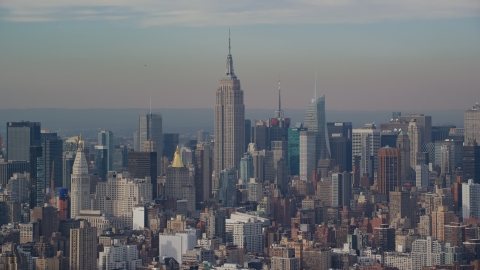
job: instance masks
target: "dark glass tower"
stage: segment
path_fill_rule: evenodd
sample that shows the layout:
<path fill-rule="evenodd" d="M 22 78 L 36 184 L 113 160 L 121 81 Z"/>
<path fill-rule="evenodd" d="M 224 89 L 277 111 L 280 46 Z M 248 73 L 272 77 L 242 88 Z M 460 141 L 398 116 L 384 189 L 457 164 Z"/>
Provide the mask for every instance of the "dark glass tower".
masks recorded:
<path fill-rule="evenodd" d="M 6 148 L 7 148 L 5 161 L 11 160 L 13 161 L 17 160 L 28 161 L 30 160 L 30 146 L 40 146 L 41 141 L 41 137 L 40 133 L 41 129 L 41 126 L 39 122 L 34 122 L 23 121 L 19 122 L 7 122 L 7 143 Z"/>

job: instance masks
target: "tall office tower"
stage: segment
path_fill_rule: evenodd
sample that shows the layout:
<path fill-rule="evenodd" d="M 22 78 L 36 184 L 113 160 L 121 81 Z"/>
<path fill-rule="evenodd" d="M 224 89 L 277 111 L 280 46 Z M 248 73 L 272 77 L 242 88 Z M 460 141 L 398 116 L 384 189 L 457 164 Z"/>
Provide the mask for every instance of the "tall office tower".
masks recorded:
<path fill-rule="evenodd" d="M 327 123 L 327 127 L 330 146 L 331 154 L 331 159 L 335 160 L 335 164 L 341 167 L 341 171 L 352 171 L 352 122 L 331 122 Z"/>
<path fill-rule="evenodd" d="M 176 199 L 182 199 L 187 200 L 187 207 L 189 211 L 194 211 L 196 202 L 195 197 L 195 189 L 192 177 L 191 177 L 189 168 L 183 164 L 182 159 L 179 148 L 177 147 L 172 164 L 168 167 L 166 172 L 165 191 L 165 196 Z"/>
<path fill-rule="evenodd" d="M 392 112 L 392 119 L 394 120 L 398 119 L 401 115 L 401 112 Z"/>
<path fill-rule="evenodd" d="M 480 184 L 480 146 L 476 145 L 464 145 L 463 148 L 463 165 L 462 167 L 463 175 L 465 179 L 473 179 L 474 184 L 475 183 Z"/>
<path fill-rule="evenodd" d="M 114 147 L 113 132 L 108 130 L 102 130 L 102 131 L 98 133 L 98 140 L 97 145 L 102 146 L 104 146 L 107 151 L 107 166 L 106 171 L 112 171 L 113 169 L 113 157 Z"/>
<path fill-rule="evenodd" d="M 275 256 L 271 257 L 271 269 L 297 270 L 300 270 L 300 258 L 295 258 L 295 249 L 290 247 L 276 247 L 272 248 L 275 249 L 279 250 L 274 252 L 280 256 Z"/>
<path fill-rule="evenodd" d="M 133 228 L 133 207 L 137 205 L 144 205 L 152 202 L 152 187 L 148 176 L 142 179 L 137 178 L 135 179 L 129 177 L 121 173 L 109 173 L 107 181 L 99 182 L 96 186 L 96 190 L 95 197 L 92 201 L 93 210 L 100 210 L 104 213 L 108 213 L 121 220 L 126 227 Z"/>
<path fill-rule="evenodd" d="M 135 178 L 139 178 L 143 179 L 147 176 L 149 176 L 151 180 L 152 188 L 152 198 L 155 199 L 157 198 L 157 152 L 128 152 L 128 170 L 130 177 Z"/>
<path fill-rule="evenodd" d="M 195 195 L 196 203 L 198 208 L 201 203 L 205 202 L 210 199 L 212 192 L 212 183 L 213 161 L 213 150 L 211 145 L 207 143 L 202 144 L 198 145 L 195 151 L 195 177 L 194 181 L 196 194 Z"/>
<path fill-rule="evenodd" d="M 274 167 L 273 156 L 273 152 L 265 150 L 258 151 L 254 150 L 250 152 L 252 158 L 254 171 L 253 176 L 255 178 L 259 181 L 262 182 L 268 181 L 272 183 L 274 182 L 276 174 Z"/>
<path fill-rule="evenodd" d="M 63 154 L 62 161 L 63 165 L 62 166 L 62 175 L 63 183 L 62 187 L 64 187 L 70 190 L 71 179 L 71 175 L 73 171 L 73 166 L 76 152 L 64 152 Z"/>
<path fill-rule="evenodd" d="M 214 127 L 214 137 L 215 141 L 214 150 L 214 164 L 215 178 L 219 179 L 221 171 L 232 166 L 237 170 L 240 164 L 240 160 L 244 152 L 245 144 L 245 108 L 243 98 L 243 90 L 241 90 L 240 82 L 237 78 L 234 72 L 232 56 L 230 52 L 230 37 L 229 39 L 229 53 L 227 57 L 227 68 L 226 73 L 220 81 L 220 85 L 216 92 L 215 118 Z"/>
<path fill-rule="evenodd" d="M 298 123 L 292 128 L 288 128 L 288 146 L 287 144 L 288 150 L 288 168 L 291 176 L 300 174 L 300 132 L 308 129 L 304 128 L 302 123 Z"/>
<path fill-rule="evenodd" d="M 273 156 L 274 168 L 276 170 L 278 169 L 277 164 L 280 159 L 283 158 L 286 160 L 288 159 L 288 142 L 286 141 L 272 141 L 271 144 L 271 151 L 273 152 Z"/>
<path fill-rule="evenodd" d="M 245 153 L 248 149 L 248 145 L 252 142 L 252 124 L 250 119 L 245 119 L 245 146 L 244 151 Z"/>
<path fill-rule="evenodd" d="M 163 140 L 162 121 L 162 117 L 160 113 L 152 113 L 150 110 L 150 113 L 140 115 L 139 120 L 139 142 L 141 151 L 146 151 L 143 149 L 145 141 L 150 140 L 155 141 L 157 146 L 157 174 L 160 173 L 162 164 L 160 163 L 161 158 L 160 158 L 163 152 Z"/>
<path fill-rule="evenodd" d="M 210 133 L 206 131 L 202 130 L 198 130 L 200 131 L 197 131 L 197 144 L 202 143 L 210 143 Z"/>
<path fill-rule="evenodd" d="M 219 204 L 225 207 L 237 207 L 236 184 L 237 184 L 234 166 L 230 168 L 223 170 L 220 174 L 220 180 L 219 187 L 217 193 L 217 197 Z"/>
<path fill-rule="evenodd" d="M 421 152 L 422 151 L 421 147 L 422 143 L 422 133 L 419 125 L 417 125 L 416 119 L 414 119 L 409 122 L 408 130 L 408 134 L 407 132 L 410 142 L 410 166 L 414 171 L 417 160 L 417 153 Z"/>
<path fill-rule="evenodd" d="M 290 118 L 285 118 L 284 113 L 281 106 L 281 93 L 280 82 L 279 80 L 278 99 L 278 110 L 275 111 L 275 117 L 268 120 L 269 126 L 269 142 L 276 141 L 283 141 L 288 142 L 288 130 L 290 126 L 291 120 Z"/>
<path fill-rule="evenodd" d="M 81 210 L 90 210 L 90 177 L 88 173 L 88 165 L 85 157 L 83 140 L 80 139 L 78 143 L 78 147 L 73 167 L 73 171 L 71 177 L 71 218 L 74 219 L 79 215 Z"/>
<path fill-rule="evenodd" d="M 300 152 L 299 150 L 300 167 L 300 180 L 308 181 L 312 181 L 312 171 L 316 169 L 317 162 L 316 153 L 316 149 L 317 135 L 315 131 L 304 131 L 300 132 L 299 143 Z"/>
<path fill-rule="evenodd" d="M 317 99 L 316 92 L 316 80 L 315 82 L 315 95 L 310 104 L 306 108 L 304 125 L 310 131 L 316 132 L 316 154 L 315 156 L 316 162 L 321 159 L 330 159 L 330 143 L 329 145 L 325 109 L 325 95 Z"/>
<path fill-rule="evenodd" d="M 352 129 L 352 165 L 355 160 L 355 156 L 360 156 L 360 175 L 362 176 L 367 172 L 369 177 L 373 178 L 374 173 L 377 169 L 378 165 L 377 158 L 378 151 L 380 147 L 380 132 L 374 124 L 367 124 L 361 129 Z"/>
<path fill-rule="evenodd" d="M 459 141 L 455 141 L 447 139 L 448 140 L 435 142 L 435 146 L 434 151 L 435 155 L 434 156 L 433 164 L 443 169 L 442 173 L 450 173 L 454 172 L 457 167 L 463 167 L 463 142 Z"/>
<path fill-rule="evenodd" d="M 250 153 L 245 153 L 240 162 L 240 166 L 239 179 L 241 179 L 242 180 L 244 184 L 249 182 L 250 178 L 254 177 L 254 170 L 253 159 Z"/>
<path fill-rule="evenodd" d="M 422 114 L 408 114 L 404 116 L 399 116 L 398 118 L 400 122 L 406 122 L 410 124 L 411 120 L 415 120 L 420 130 L 421 135 L 420 136 L 420 146 L 424 144 L 424 143 L 428 143 L 431 142 L 432 124 L 431 126 L 432 121 L 432 117 L 430 116 L 426 116 Z"/>
<path fill-rule="evenodd" d="M 257 150 L 269 150 L 270 148 L 270 129 L 267 122 L 265 121 L 259 120 L 255 120 L 252 130 L 252 141 L 255 145 Z"/>
<path fill-rule="evenodd" d="M 429 236 L 425 239 L 418 239 L 413 242 L 412 247 L 412 269 L 417 270 L 421 270 L 423 266 L 441 265 L 443 260 L 442 259 L 443 255 L 441 243 L 437 240 L 434 240 L 434 238 Z"/>
<path fill-rule="evenodd" d="M 166 133 L 162 136 L 164 136 L 163 145 L 164 145 L 163 152 L 163 156 L 166 156 L 169 160 L 173 160 L 174 154 L 176 150 L 177 146 L 179 146 L 179 134 L 177 133 Z"/>
<path fill-rule="evenodd" d="M 6 162 L 0 161 L 0 185 L 2 186 L 6 186 L 8 182 L 8 181 L 14 174 L 15 173 L 22 173 L 29 172 L 30 168 L 29 162 L 27 161 L 16 161 Z"/>
<path fill-rule="evenodd" d="M 395 191 L 397 187 L 401 187 L 401 155 L 399 149 L 385 147 L 378 150 L 378 171 L 377 175 L 379 191 L 380 194 L 386 194 L 388 201 L 390 191 Z"/>
<path fill-rule="evenodd" d="M 140 138 L 139 131 L 135 131 L 133 134 L 133 149 L 136 153 L 137 152 L 141 151 L 140 142 Z"/>
<path fill-rule="evenodd" d="M 455 129 L 457 127 L 454 125 L 444 125 L 442 126 L 432 126 L 431 142 L 442 141 L 443 141 L 450 138 L 449 134 L 451 129 Z"/>
<path fill-rule="evenodd" d="M 41 145 L 42 149 L 41 156 L 37 157 L 36 164 L 37 168 L 35 185 L 36 191 L 35 198 L 36 196 L 36 206 L 43 206 L 46 192 L 47 189 L 51 191 L 51 181 L 54 180 L 54 187 L 63 187 L 62 175 L 63 171 L 62 167 L 63 141 L 58 137 L 56 133 L 41 132 Z"/>
<path fill-rule="evenodd" d="M 1 135 L 0 136 L 0 156 L 3 160 L 3 139 Z"/>
<path fill-rule="evenodd" d="M 480 218 L 480 204 L 478 203 L 480 200 L 480 184 L 474 183 L 473 179 L 469 179 L 467 183 L 463 183 L 462 188 L 462 217 L 465 218 L 473 217 L 477 219 Z"/>
<path fill-rule="evenodd" d="M 396 142 L 396 148 L 400 150 L 401 160 L 401 182 L 403 186 L 407 181 L 407 180 L 411 180 L 413 177 L 412 173 L 412 169 L 410 165 L 410 142 L 408 134 L 404 131 L 402 130 L 398 135 Z"/>
<path fill-rule="evenodd" d="M 395 228 L 391 227 L 390 228 L 388 224 L 382 224 L 378 227 L 374 227 L 374 238 L 375 248 L 380 249 L 385 252 L 386 251 L 395 251 Z"/>
<path fill-rule="evenodd" d="M 70 265 L 69 269 L 74 270 L 87 270 L 96 269 L 97 267 L 96 263 L 97 263 L 96 257 L 98 240 L 97 235 L 97 229 L 90 226 L 86 220 L 80 220 L 80 228 L 70 229 Z"/>
<path fill-rule="evenodd" d="M 113 166 L 112 171 L 116 171 L 119 172 L 121 171 L 128 166 L 128 149 L 126 145 L 116 145 L 114 146 L 113 157 Z"/>
<path fill-rule="evenodd" d="M 479 103 L 476 103 L 472 108 L 465 111 L 464 118 L 464 125 L 465 129 L 464 134 L 464 141 L 465 141 L 467 145 L 474 144 L 472 143 L 476 142 L 480 145 L 480 107 Z"/>
<path fill-rule="evenodd" d="M 277 166 L 275 183 L 278 187 L 282 195 L 282 197 L 286 196 L 288 192 L 289 181 L 288 174 L 287 160 L 284 158 L 282 158 L 277 161 Z"/>
<path fill-rule="evenodd" d="M 40 132 L 41 126 L 39 122 L 25 122 L 7 122 L 7 128 L 6 126 L 7 134 L 7 140 L 5 160 L 18 161 L 18 160 L 25 161 L 30 161 L 30 147 L 35 146 L 40 146 L 41 137 Z"/>
<path fill-rule="evenodd" d="M 352 190 L 352 174 L 347 172 L 342 173 L 332 173 L 332 202 L 331 207 L 340 207 L 340 208 L 345 206 L 350 208 L 350 201 Z"/>
<path fill-rule="evenodd" d="M 107 177 L 108 169 L 108 151 L 109 151 L 105 146 L 99 145 L 95 145 L 94 152 L 94 172 L 103 180 L 101 181 L 106 181 Z"/>

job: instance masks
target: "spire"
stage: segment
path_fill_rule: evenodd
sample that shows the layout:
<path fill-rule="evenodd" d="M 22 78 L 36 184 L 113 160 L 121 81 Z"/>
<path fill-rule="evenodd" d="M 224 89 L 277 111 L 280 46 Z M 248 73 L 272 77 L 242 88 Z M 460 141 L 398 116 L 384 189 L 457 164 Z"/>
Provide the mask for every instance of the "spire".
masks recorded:
<path fill-rule="evenodd" d="M 174 154 L 174 158 L 172 163 L 172 167 L 176 168 L 180 168 L 184 167 L 178 145 L 177 146 L 176 150 Z"/>
<path fill-rule="evenodd" d="M 151 96 L 152 92 L 150 88 L 149 104 L 149 111 L 151 115 L 152 113 Z"/>
<path fill-rule="evenodd" d="M 229 30 L 229 49 L 228 47 L 229 51 L 227 58 L 227 62 L 226 67 L 227 68 L 226 72 L 226 76 L 231 78 L 235 78 L 236 77 L 234 73 L 233 65 L 233 61 L 231 53 L 231 49 L 230 32 L 230 28 Z"/>

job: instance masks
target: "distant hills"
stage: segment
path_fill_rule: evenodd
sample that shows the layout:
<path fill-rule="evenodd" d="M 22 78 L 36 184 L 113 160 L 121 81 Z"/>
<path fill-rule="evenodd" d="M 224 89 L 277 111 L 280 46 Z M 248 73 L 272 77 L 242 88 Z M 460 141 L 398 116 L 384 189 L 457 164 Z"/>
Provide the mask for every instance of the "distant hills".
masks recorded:
<path fill-rule="evenodd" d="M 141 109 L 2 109 L 0 113 L 0 133 L 4 135 L 7 121 L 38 121 L 42 123 L 42 128 L 57 132 L 62 136 L 70 136 L 82 133 L 86 136 L 93 135 L 101 129 L 108 129 L 114 131 L 115 136 L 131 137 L 133 132 L 138 128 L 138 115 L 147 110 Z M 198 130 L 202 129 L 213 133 L 214 109 L 194 108 L 192 109 L 157 109 L 153 111 L 162 113 L 164 133 L 170 133 L 193 134 Z M 392 116 L 391 111 L 360 111 L 338 110 L 327 110 L 327 122 L 344 121 L 352 122 L 354 127 L 361 127 L 366 123 L 381 123 L 389 121 Z M 463 110 L 426 110 L 424 111 L 403 111 L 402 115 L 409 113 L 421 113 L 432 116 L 433 125 L 455 124 L 459 127 L 463 127 Z M 273 117 L 275 109 L 246 109 L 246 118 L 252 120 Z M 302 122 L 304 117 L 304 109 L 285 109 L 285 116 L 291 118 L 293 123 Z"/>

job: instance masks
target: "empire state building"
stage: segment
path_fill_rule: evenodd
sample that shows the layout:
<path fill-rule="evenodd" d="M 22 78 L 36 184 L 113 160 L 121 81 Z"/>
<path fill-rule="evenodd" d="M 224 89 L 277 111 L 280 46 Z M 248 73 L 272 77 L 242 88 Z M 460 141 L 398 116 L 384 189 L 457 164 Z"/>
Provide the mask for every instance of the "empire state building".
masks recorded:
<path fill-rule="evenodd" d="M 214 169 L 215 173 L 213 181 L 213 189 L 218 188 L 219 182 L 219 175 L 222 170 L 233 167 L 238 170 L 240 161 L 244 151 L 245 143 L 245 109 L 243 99 L 243 91 L 240 86 L 240 82 L 235 75 L 234 71 L 230 45 L 230 36 L 229 38 L 229 53 L 227 57 L 226 68 L 226 73 L 220 81 L 216 94 L 214 133 L 215 144 L 214 147 Z"/>

